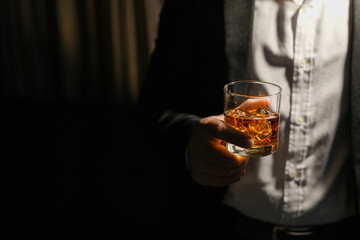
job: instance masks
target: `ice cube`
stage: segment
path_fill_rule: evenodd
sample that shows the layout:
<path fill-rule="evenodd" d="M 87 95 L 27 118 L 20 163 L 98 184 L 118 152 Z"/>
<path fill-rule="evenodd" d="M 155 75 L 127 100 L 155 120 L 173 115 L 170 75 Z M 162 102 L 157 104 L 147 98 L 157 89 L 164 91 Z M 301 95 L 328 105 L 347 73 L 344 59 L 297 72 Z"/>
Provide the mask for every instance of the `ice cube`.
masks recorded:
<path fill-rule="evenodd" d="M 245 116 L 245 112 L 237 109 L 237 111 L 236 109 L 233 115 L 233 117 L 238 117 Z"/>
<path fill-rule="evenodd" d="M 249 123 L 249 132 L 252 138 L 259 141 L 264 139 L 272 135 L 272 131 L 271 122 L 266 120 L 265 121 L 255 122 Z"/>
<path fill-rule="evenodd" d="M 265 117 L 269 116 L 269 111 L 267 109 L 260 107 L 256 110 L 256 116 L 259 117 Z"/>

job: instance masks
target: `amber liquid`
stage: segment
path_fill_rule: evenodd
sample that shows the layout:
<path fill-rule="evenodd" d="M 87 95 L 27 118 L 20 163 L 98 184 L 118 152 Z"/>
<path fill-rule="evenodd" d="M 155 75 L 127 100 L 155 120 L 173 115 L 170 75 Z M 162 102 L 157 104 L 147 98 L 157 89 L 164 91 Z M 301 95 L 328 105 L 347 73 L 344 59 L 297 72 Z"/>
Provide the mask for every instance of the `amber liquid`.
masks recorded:
<path fill-rule="evenodd" d="M 227 143 L 226 146 L 229 151 L 240 156 L 255 157 L 265 156 L 273 153 L 277 150 L 278 144 L 278 134 L 279 116 L 275 112 L 269 111 L 265 109 L 260 108 L 255 110 L 242 111 L 237 109 L 225 111 L 225 122 L 229 125 L 249 136 L 254 140 L 254 144 L 252 148 L 247 149 L 239 147 L 230 143 Z"/>

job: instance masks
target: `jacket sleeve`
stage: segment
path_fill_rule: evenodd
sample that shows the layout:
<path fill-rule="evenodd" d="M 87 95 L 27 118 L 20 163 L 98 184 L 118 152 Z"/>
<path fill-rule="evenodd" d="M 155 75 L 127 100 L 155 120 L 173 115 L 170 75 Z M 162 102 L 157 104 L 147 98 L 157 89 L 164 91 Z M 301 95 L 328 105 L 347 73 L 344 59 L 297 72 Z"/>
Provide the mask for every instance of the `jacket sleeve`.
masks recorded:
<path fill-rule="evenodd" d="M 193 102 L 197 101 L 196 93 L 194 90 L 195 86 L 190 83 L 196 81 L 196 69 L 194 68 L 192 35 L 191 18 L 192 20 L 191 4 L 183 4 L 187 1 L 174 1 L 168 0 L 165 4 L 160 17 L 159 31 L 155 49 L 151 57 L 148 70 L 147 77 L 141 89 L 138 107 L 139 114 L 146 116 L 150 122 L 147 122 L 148 126 L 154 128 L 151 133 L 157 140 L 157 143 L 153 146 L 160 149 L 161 154 L 169 156 L 167 161 L 175 161 L 177 166 L 185 166 L 185 154 L 187 142 L 193 128 L 201 118 L 196 113 Z"/>

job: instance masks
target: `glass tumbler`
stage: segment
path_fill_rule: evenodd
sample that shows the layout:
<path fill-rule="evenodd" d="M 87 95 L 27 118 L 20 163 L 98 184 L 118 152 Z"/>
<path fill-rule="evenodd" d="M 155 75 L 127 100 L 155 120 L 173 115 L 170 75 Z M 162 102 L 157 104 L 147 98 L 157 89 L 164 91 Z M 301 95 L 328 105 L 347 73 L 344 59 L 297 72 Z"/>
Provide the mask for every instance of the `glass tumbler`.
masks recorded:
<path fill-rule="evenodd" d="M 272 83 L 254 80 L 244 80 L 240 81 L 230 82 L 224 86 L 225 101 L 224 112 L 224 117 L 225 123 L 233 127 L 237 130 L 251 137 L 254 141 L 254 145 L 250 148 L 243 148 L 230 143 L 226 143 L 227 150 L 237 155 L 248 157 L 262 157 L 273 153 L 277 150 L 278 146 L 279 127 L 280 115 L 279 117 L 281 94 L 282 90 L 280 86 Z"/>

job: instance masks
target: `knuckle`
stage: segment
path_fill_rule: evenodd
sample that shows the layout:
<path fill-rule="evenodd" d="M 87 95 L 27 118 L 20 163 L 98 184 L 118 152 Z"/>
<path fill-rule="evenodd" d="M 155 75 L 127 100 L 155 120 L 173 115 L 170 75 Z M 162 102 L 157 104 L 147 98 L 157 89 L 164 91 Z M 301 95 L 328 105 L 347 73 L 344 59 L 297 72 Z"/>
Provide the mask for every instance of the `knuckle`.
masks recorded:
<path fill-rule="evenodd" d="M 241 169 L 231 169 L 229 170 L 228 170 L 224 172 L 223 176 L 228 177 L 230 177 L 238 174 L 240 170 Z"/>
<path fill-rule="evenodd" d="M 199 126 L 202 128 L 209 129 L 215 131 L 220 132 L 224 131 L 224 126 L 221 121 L 213 117 L 208 117 L 201 119 L 199 122 Z"/>
<path fill-rule="evenodd" d="M 202 118 L 199 122 L 199 126 L 205 127 L 209 127 L 207 126 L 211 125 L 212 122 L 210 117 L 205 117 L 207 118 Z"/>

